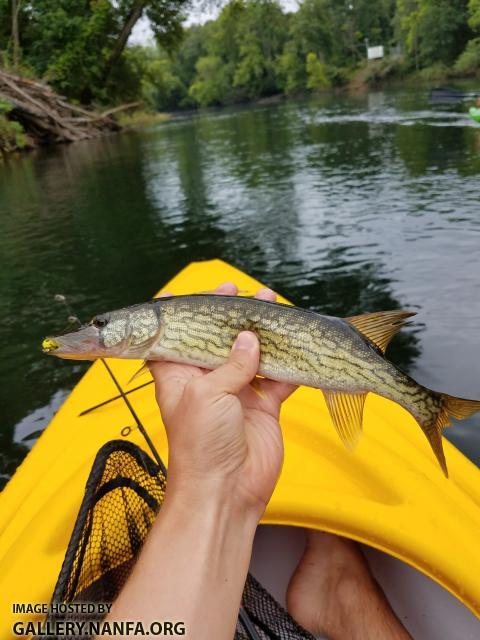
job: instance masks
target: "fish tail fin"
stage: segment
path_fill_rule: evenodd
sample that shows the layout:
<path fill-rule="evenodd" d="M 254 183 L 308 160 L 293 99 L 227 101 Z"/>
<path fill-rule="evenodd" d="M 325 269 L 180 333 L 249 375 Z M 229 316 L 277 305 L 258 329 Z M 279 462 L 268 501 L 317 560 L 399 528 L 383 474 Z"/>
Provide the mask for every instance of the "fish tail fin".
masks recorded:
<path fill-rule="evenodd" d="M 451 424 L 451 417 L 461 420 L 472 415 L 480 410 L 480 401 L 459 398 L 445 394 L 430 391 L 429 393 L 437 400 L 438 409 L 431 419 L 420 423 L 424 432 L 441 467 L 446 477 L 448 477 L 448 470 L 443 449 L 442 436 L 442 430 Z"/>
<path fill-rule="evenodd" d="M 445 394 L 441 394 L 444 402 L 445 409 L 450 416 L 460 420 L 469 417 L 480 410 L 480 400 L 472 400 L 459 398 Z"/>

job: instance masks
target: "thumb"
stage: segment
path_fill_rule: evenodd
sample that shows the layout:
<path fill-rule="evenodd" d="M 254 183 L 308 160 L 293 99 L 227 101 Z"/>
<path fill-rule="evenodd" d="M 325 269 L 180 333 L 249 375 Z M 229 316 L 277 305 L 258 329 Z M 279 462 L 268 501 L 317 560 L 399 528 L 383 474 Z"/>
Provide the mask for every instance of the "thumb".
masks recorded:
<path fill-rule="evenodd" d="M 244 331 L 239 334 L 233 346 L 227 363 L 221 366 L 207 375 L 206 380 L 212 387 L 225 393 L 234 394 L 238 394 L 255 376 L 258 370 L 260 354 L 259 343 L 255 334 L 248 331 Z"/>

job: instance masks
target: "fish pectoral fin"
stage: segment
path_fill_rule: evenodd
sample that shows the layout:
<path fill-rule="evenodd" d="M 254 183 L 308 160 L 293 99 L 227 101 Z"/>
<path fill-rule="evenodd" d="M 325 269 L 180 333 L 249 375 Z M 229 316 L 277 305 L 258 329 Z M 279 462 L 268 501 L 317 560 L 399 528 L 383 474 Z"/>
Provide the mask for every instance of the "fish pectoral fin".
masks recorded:
<path fill-rule="evenodd" d="M 257 376 L 251 381 L 250 385 L 252 389 L 261 399 L 265 399 L 266 397 L 265 391 L 263 389 L 261 385 L 261 380 L 265 379 L 261 376 Z"/>
<path fill-rule="evenodd" d="M 132 376 L 127 383 L 127 387 L 129 385 L 136 379 L 144 374 L 149 372 L 149 370 L 146 361 L 143 361 L 142 365 Z"/>
<path fill-rule="evenodd" d="M 356 394 L 333 391 L 323 391 L 329 412 L 335 428 L 341 440 L 348 449 L 354 449 L 358 442 L 362 433 L 363 408 L 367 394 L 363 393 Z"/>
<path fill-rule="evenodd" d="M 390 341 L 402 327 L 407 319 L 417 314 L 415 312 L 398 310 L 391 311 L 377 312 L 344 318 L 345 320 L 371 341 L 384 353 Z"/>

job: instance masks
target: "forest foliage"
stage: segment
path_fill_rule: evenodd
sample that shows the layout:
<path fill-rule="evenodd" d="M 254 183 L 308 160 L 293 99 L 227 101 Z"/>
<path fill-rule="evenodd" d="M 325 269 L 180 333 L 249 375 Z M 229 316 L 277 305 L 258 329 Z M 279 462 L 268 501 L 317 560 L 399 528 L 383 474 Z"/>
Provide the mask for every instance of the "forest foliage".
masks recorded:
<path fill-rule="evenodd" d="M 388 57 L 384 64 L 389 73 L 428 73 L 432 69 L 453 74 L 476 75 L 480 65 L 480 0 L 302 0 L 296 12 L 287 12 L 277 0 L 232 0 L 223 6 L 217 18 L 202 25 L 184 26 L 192 0 L 0 0 L 0 62 L 6 67 L 46 80 L 69 99 L 88 104 L 113 104 L 140 98 L 155 111 L 228 104 L 281 94 L 292 95 L 322 90 L 346 84 L 354 73 L 366 65 L 366 45 L 384 45 Z M 127 41 L 140 17 L 148 18 L 156 41 L 147 46 L 130 46 Z"/>

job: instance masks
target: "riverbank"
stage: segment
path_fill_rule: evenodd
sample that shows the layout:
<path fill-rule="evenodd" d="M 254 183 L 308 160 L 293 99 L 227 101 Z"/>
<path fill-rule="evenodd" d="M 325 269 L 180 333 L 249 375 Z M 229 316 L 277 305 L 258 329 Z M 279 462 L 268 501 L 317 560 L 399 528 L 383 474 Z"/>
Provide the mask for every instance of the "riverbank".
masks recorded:
<path fill-rule="evenodd" d="M 0 100 L 0 162 L 3 157 L 18 153 L 32 150 L 40 146 L 24 129 L 20 123 L 14 120 L 9 120 L 8 115 L 12 109 L 11 105 Z M 120 113 L 116 119 L 119 132 L 142 128 L 169 121 L 174 117 L 174 114 L 159 112 L 152 112 L 147 110 L 140 109 L 127 113 Z"/>
<path fill-rule="evenodd" d="M 0 252 L 4 276 L 0 283 L 0 303 L 6 319 L 0 323 L 0 376 L 2 400 L 0 479 L 12 473 L 32 441 L 28 436 L 43 429 L 84 370 L 83 363 L 60 363 L 41 354 L 41 338 L 65 327 L 69 312 L 53 300 L 56 292 L 66 295 L 75 312 L 82 317 L 148 299 L 159 286 L 189 262 L 220 256 L 266 281 L 302 306 L 342 317 L 382 308 L 411 308 L 421 311 L 417 325 L 397 337 L 391 347 L 394 361 L 428 386 L 476 398 L 478 321 L 480 310 L 477 275 L 480 271 L 478 204 L 480 197 L 480 129 L 465 114 L 429 107 L 427 91 L 393 90 L 362 94 L 323 95 L 279 104 L 211 110 L 183 115 L 176 126 L 148 126 L 133 134 L 108 136 L 76 144 L 52 147 L 18 158 L 0 173 Z M 463 424 L 447 433 L 479 464 L 480 460 L 480 422 L 477 417 L 469 427 Z M 450 327 L 462 327 L 462 340 L 455 339 Z M 35 322 L 28 320 L 35 309 Z"/>
<path fill-rule="evenodd" d="M 118 121 L 123 130 L 140 128 L 165 122 L 171 120 L 174 114 L 163 112 L 154 112 L 142 109 L 138 109 L 129 113 L 119 115 Z"/>
<path fill-rule="evenodd" d="M 148 114 L 138 108 L 142 106 L 141 101 L 118 105 L 100 111 L 69 101 L 63 96 L 54 91 L 49 85 L 41 81 L 13 73 L 4 69 L 0 69 L 0 152 L 4 154 L 27 149 L 61 143 L 67 143 L 94 138 L 109 133 L 121 131 L 124 126 L 133 126 L 137 123 L 149 123 L 156 114 Z M 129 115 L 134 109 L 136 116 Z M 120 122 L 123 116 L 125 123 Z"/>
<path fill-rule="evenodd" d="M 480 70 L 473 71 L 470 67 L 462 69 L 455 65 L 450 67 L 442 63 L 438 63 L 417 70 L 409 68 L 401 56 L 393 56 L 378 60 L 369 61 L 359 68 L 352 72 L 351 76 L 346 86 L 349 90 L 356 91 L 382 88 L 389 84 L 402 82 L 402 86 L 413 87 L 420 85 L 436 85 L 450 83 L 478 82 L 479 92 L 480 94 Z"/>
<path fill-rule="evenodd" d="M 20 96 L 12 95 L 12 87 L 7 93 L 2 82 L 6 73 L 0 70 L 0 156 L 31 149 L 48 144 L 74 141 L 125 130 L 138 129 L 171 120 L 177 114 L 183 115 L 192 109 L 167 112 L 157 112 L 145 109 L 140 102 L 116 106 L 101 112 L 68 103 L 44 83 L 7 74 L 7 80 L 15 78 L 20 87 L 13 88 Z M 471 90 L 480 92 L 480 74 L 477 83 L 471 73 L 461 73 L 456 69 L 439 64 L 416 71 L 406 69 L 403 57 L 397 56 L 368 62 L 346 75 L 344 84 L 325 87 L 320 90 L 291 95 L 280 93 L 245 102 L 243 104 L 269 105 L 291 99 L 297 100 L 320 93 L 324 94 L 353 93 L 398 86 L 415 88 L 420 87 L 430 89 L 436 85 L 448 83 L 462 84 L 469 83 Z M 39 91 L 48 97 L 47 103 L 42 105 L 37 101 Z M 34 89 L 34 95 L 25 93 L 26 88 Z M 219 105 L 227 108 L 233 104 Z"/>

